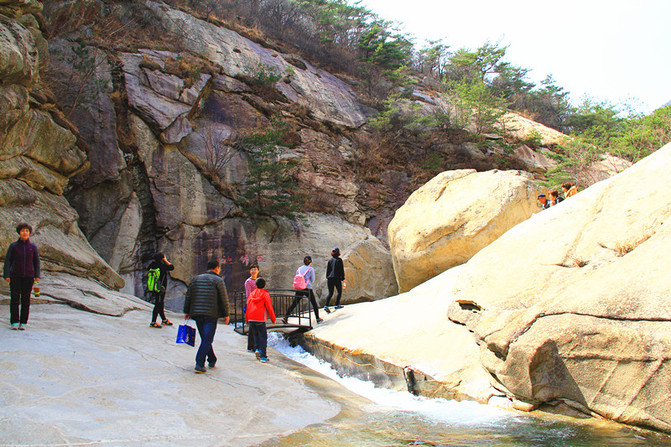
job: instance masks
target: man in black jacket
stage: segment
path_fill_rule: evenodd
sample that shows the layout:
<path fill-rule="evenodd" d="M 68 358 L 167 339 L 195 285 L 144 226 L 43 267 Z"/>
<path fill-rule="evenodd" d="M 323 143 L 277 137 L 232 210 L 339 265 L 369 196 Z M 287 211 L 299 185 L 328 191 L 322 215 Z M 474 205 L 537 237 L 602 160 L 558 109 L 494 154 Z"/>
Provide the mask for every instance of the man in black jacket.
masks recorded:
<path fill-rule="evenodd" d="M 219 275 L 221 268 L 218 260 L 208 261 L 207 267 L 208 271 L 193 278 L 187 289 L 184 307 L 185 319 L 194 318 L 201 338 L 201 343 L 196 355 L 196 365 L 194 371 L 199 374 L 207 371 L 204 365 L 207 358 L 209 368 L 214 368 L 217 360 L 212 345 L 216 330 L 218 318 L 224 318 L 225 324 L 229 324 L 229 305 L 227 292 L 223 280 Z"/>

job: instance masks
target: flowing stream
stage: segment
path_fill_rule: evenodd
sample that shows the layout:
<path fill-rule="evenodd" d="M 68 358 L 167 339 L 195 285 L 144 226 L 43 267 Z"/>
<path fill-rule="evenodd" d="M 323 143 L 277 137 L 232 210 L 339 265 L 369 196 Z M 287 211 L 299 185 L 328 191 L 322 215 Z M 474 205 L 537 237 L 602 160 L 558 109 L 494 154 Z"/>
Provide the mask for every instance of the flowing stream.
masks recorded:
<path fill-rule="evenodd" d="M 289 342 L 276 333 L 269 333 L 269 345 L 287 357 L 338 382 L 350 391 L 365 399 L 347 399 L 340 396 L 332 396 L 342 408 L 339 415 L 324 423 L 310 426 L 296 433 L 264 443 L 264 446 L 489 446 L 671 446 L 671 438 L 650 431 L 633 429 L 612 422 L 538 414 L 528 415 L 492 405 L 483 405 L 470 401 L 454 401 L 417 397 L 408 393 L 373 387 L 372 383 L 348 377 L 341 377 L 329 364 L 319 360 L 299 347 L 290 347 Z"/>

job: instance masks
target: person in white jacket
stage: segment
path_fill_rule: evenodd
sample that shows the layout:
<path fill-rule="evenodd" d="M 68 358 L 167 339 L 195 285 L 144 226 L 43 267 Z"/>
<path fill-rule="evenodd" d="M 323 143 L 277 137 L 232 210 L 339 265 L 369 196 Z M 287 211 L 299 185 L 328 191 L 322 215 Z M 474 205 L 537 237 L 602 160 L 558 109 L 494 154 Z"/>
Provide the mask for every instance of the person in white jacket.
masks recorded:
<path fill-rule="evenodd" d="M 306 284 L 305 289 L 297 290 L 293 301 L 282 320 L 284 324 L 288 324 L 288 317 L 297 305 L 300 299 L 307 297 L 312 305 L 317 323 L 320 323 L 324 320 L 319 317 L 319 311 L 315 296 L 312 289 L 312 286 L 315 280 L 315 275 L 314 268 L 310 265 L 313 263 L 310 255 L 304 257 L 304 264 L 297 269 L 296 276 L 300 276 L 304 277 Z"/>

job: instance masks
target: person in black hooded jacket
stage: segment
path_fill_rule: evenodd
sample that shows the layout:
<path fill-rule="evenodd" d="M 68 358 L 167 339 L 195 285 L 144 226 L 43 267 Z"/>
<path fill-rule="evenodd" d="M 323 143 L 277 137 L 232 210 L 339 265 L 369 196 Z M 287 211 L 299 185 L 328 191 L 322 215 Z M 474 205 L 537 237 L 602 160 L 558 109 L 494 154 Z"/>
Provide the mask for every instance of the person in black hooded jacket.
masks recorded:
<path fill-rule="evenodd" d="M 152 314 L 152 318 L 150 326 L 156 328 L 162 328 L 161 324 L 156 322 L 158 316 L 160 315 L 162 320 L 162 324 L 168 326 L 172 326 L 173 324 L 170 320 L 166 318 L 164 310 L 164 304 L 169 272 L 176 268 L 167 259 L 163 253 L 157 253 L 148 267 L 148 270 L 159 268 L 160 273 L 158 279 L 158 292 L 150 292 L 154 294 L 155 304 Z"/>
<path fill-rule="evenodd" d="M 339 309 L 343 307 L 340 304 L 342 293 L 342 286 L 345 279 L 344 267 L 342 259 L 340 257 L 340 251 L 338 246 L 331 251 L 332 258 L 328 261 L 326 273 L 327 285 L 329 293 L 326 299 L 324 310 L 328 313 L 330 313 L 329 304 L 334 293 L 334 289 L 337 289 L 337 292 L 335 309 Z"/>

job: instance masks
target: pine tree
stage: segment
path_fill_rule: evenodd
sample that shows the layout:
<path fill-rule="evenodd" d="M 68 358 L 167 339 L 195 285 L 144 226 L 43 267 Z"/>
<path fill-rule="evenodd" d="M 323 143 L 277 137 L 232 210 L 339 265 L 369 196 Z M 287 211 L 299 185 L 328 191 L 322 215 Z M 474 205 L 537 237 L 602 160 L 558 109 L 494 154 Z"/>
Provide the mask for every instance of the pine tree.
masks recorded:
<path fill-rule="evenodd" d="M 239 147 L 247 154 L 248 168 L 247 178 L 245 182 L 246 187 L 242 194 L 239 204 L 244 212 L 249 216 L 270 215 L 282 215 L 293 218 L 294 213 L 299 209 L 299 201 L 295 200 L 292 194 L 296 187 L 295 182 L 290 173 L 293 163 L 281 157 L 286 149 L 286 126 L 281 120 L 274 119 L 270 128 L 263 132 L 257 132 L 247 136 L 239 143 Z"/>

